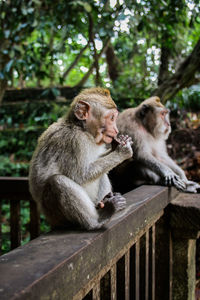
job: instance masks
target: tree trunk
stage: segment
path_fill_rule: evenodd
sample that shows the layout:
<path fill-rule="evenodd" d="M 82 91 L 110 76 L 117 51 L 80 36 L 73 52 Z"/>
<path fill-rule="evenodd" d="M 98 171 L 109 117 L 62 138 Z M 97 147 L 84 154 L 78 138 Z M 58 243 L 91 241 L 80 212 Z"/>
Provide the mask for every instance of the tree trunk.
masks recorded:
<path fill-rule="evenodd" d="M 106 53 L 106 59 L 108 67 L 108 72 L 110 79 L 114 82 L 119 77 L 120 71 L 120 62 L 116 55 L 115 54 L 114 49 L 111 43 L 109 43 L 109 44 L 105 53 Z"/>
<path fill-rule="evenodd" d="M 0 79 L 0 106 L 3 100 L 4 95 L 7 87 L 7 79 L 3 78 L 5 79 Z M 6 64 L 9 60 L 9 57 L 4 55 L 1 55 L 0 53 L 0 71 L 2 71 L 6 65 Z"/>
<path fill-rule="evenodd" d="M 94 65 L 96 72 L 95 78 L 95 82 L 96 86 L 101 85 L 101 79 L 99 71 L 99 63 L 98 61 L 99 57 L 96 49 L 95 40 L 94 26 L 93 21 L 91 14 L 88 14 L 89 22 L 89 27 L 88 31 L 89 33 L 89 41 L 93 47 L 93 51 Z"/>
<path fill-rule="evenodd" d="M 6 90 L 7 85 L 7 81 L 5 80 L 0 80 L 0 106 L 1 104 Z"/>
<path fill-rule="evenodd" d="M 200 68 L 200 40 L 199 40 L 191 53 L 180 65 L 175 73 L 169 79 L 164 81 L 157 89 L 153 94 L 159 96 L 161 99 L 164 104 L 168 99 L 169 99 L 173 97 L 177 92 L 185 87 L 191 86 L 195 81 L 195 74 Z"/>
<path fill-rule="evenodd" d="M 80 53 L 77 55 L 75 59 L 69 67 L 64 73 L 63 75 L 63 79 L 64 81 L 72 69 L 76 66 L 84 52 L 88 47 L 89 45 L 89 41 L 86 46 L 85 44 L 85 47 L 81 49 Z"/>
<path fill-rule="evenodd" d="M 168 71 L 168 66 L 170 53 L 170 49 L 163 45 L 162 44 L 161 50 L 161 54 L 160 63 L 158 79 L 158 86 L 159 86 L 166 80 L 167 80 L 169 74 Z"/>

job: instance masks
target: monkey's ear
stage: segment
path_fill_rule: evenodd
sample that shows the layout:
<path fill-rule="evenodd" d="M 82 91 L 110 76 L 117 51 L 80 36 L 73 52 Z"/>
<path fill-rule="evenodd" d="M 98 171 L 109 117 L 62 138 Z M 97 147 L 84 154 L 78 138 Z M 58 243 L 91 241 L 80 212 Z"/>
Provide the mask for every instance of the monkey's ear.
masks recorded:
<path fill-rule="evenodd" d="M 140 116 L 143 117 L 144 117 L 149 110 L 150 110 L 150 105 L 146 104 L 143 104 L 140 111 Z"/>
<path fill-rule="evenodd" d="M 80 120 L 85 120 L 87 119 L 89 115 L 90 107 L 89 103 L 88 103 L 84 101 L 80 100 L 76 105 L 74 111 L 75 116 Z"/>

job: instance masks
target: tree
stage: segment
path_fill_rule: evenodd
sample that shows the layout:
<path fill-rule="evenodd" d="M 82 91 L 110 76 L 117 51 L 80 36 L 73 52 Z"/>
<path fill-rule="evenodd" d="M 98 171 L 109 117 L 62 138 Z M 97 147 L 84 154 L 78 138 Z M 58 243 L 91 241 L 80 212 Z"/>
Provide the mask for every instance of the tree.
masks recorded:
<path fill-rule="evenodd" d="M 177 92 L 185 87 L 189 87 L 197 82 L 195 76 L 196 73 L 199 72 L 200 68 L 200 38 L 193 50 L 189 56 L 182 62 L 175 73 L 171 76 L 163 81 L 162 83 L 154 93 L 160 97 L 164 103 L 169 99 L 173 97 Z"/>

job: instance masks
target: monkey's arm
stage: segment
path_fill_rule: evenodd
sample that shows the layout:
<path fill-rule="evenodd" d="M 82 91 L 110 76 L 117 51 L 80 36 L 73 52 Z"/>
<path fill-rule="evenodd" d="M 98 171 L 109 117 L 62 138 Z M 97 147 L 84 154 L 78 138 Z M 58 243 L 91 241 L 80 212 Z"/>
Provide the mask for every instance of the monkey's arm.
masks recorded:
<path fill-rule="evenodd" d="M 80 168 L 78 173 L 77 175 L 76 182 L 81 185 L 83 185 L 87 183 L 95 180 L 99 178 L 104 174 L 107 173 L 119 164 L 125 160 L 133 156 L 133 152 L 131 147 L 132 143 L 132 139 L 127 136 L 120 136 L 120 142 L 114 151 L 109 152 L 107 155 L 99 158 L 96 161 L 92 162 L 86 166 Z M 84 161 L 83 156 L 80 161 Z"/>
<path fill-rule="evenodd" d="M 167 166 L 171 168 L 183 181 L 186 185 L 186 189 L 185 190 L 186 192 L 195 193 L 197 192 L 197 189 L 200 189 L 200 185 L 198 183 L 191 181 L 188 180 L 183 170 L 167 155 L 164 158 L 165 161 Z"/>
<path fill-rule="evenodd" d="M 121 153 L 117 151 L 110 152 L 107 156 L 101 157 L 97 160 L 89 165 L 85 170 L 83 168 L 81 178 L 79 178 L 79 184 L 83 185 L 84 184 L 88 182 L 92 181 L 98 178 L 104 174 L 105 173 L 107 173 L 122 162 L 127 159 L 131 157 L 131 153 Z"/>
<path fill-rule="evenodd" d="M 168 167 L 176 173 L 183 181 L 187 181 L 187 179 L 184 172 L 170 157 L 166 154 L 167 155 L 164 155 L 160 158 L 162 158 L 162 161 L 164 161 Z"/>
<path fill-rule="evenodd" d="M 174 185 L 177 189 L 181 190 L 185 190 L 186 187 L 185 184 L 182 179 L 173 172 L 168 166 L 161 162 L 148 152 L 144 152 L 143 155 L 138 158 L 142 163 L 144 165 L 151 170 L 161 177 L 161 181 L 167 186 L 169 186 Z"/>

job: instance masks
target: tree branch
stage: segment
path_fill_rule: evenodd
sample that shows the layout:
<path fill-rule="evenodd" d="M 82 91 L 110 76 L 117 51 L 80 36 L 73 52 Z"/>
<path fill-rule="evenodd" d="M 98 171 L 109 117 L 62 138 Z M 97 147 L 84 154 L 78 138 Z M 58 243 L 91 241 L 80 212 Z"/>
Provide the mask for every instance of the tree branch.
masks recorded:
<path fill-rule="evenodd" d="M 189 56 L 181 63 L 174 75 L 172 75 L 169 79 L 164 81 L 153 94 L 159 96 L 164 103 L 169 99 L 172 97 L 180 90 L 191 85 L 195 80 L 195 74 L 200 68 L 200 38 L 193 50 Z"/>
<path fill-rule="evenodd" d="M 63 74 L 63 79 L 65 80 L 68 75 L 72 69 L 76 66 L 84 52 L 88 47 L 89 45 L 89 41 L 85 46 L 85 47 L 81 49 L 81 50 L 74 60 L 68 68 Z"/>
<path fill-rule="evenodd" d="M 93 62 L 88 71 L 84 76 L 75 86 L 76 87 L 80 87 L 84 85 L 88 79 L 92 72 L 95 66 L 95 62 Z M 98 60 L 106 50 L 110 42 L 110 38 L 108 38 L 105 42 L 104 46 L 103 47 L 98 55 Z"/>

